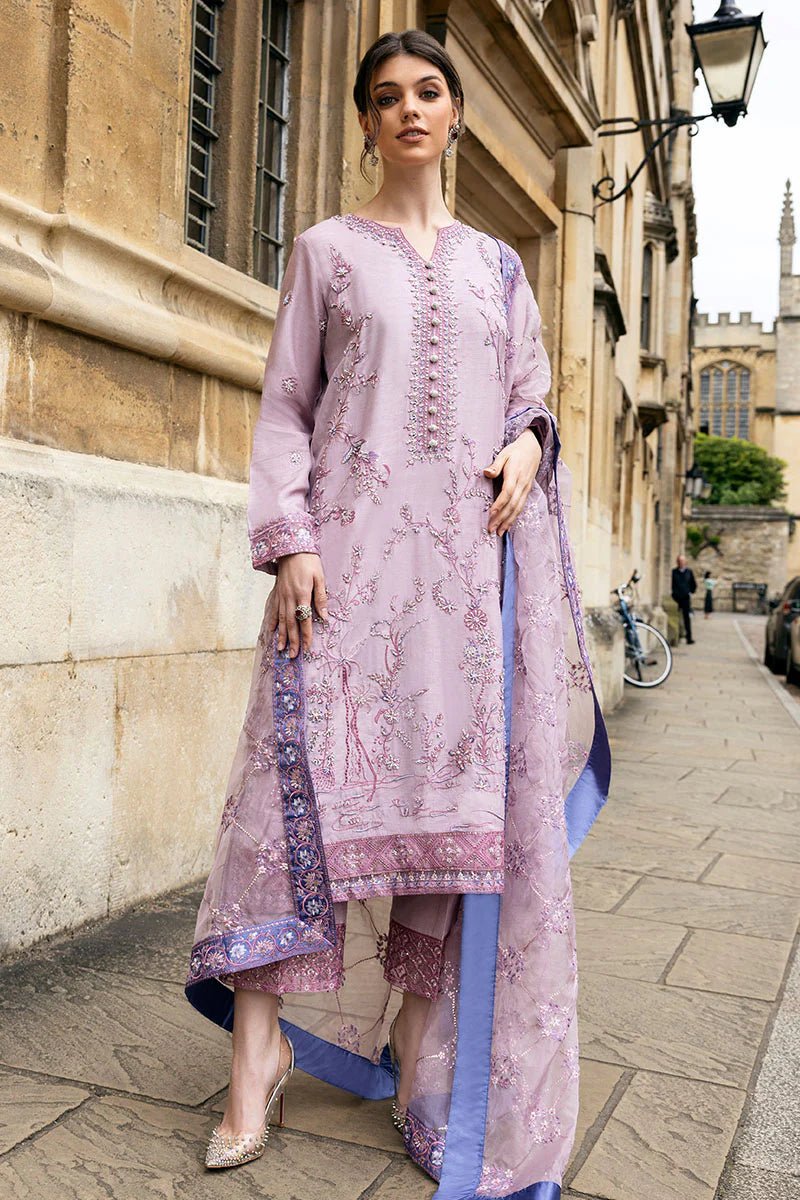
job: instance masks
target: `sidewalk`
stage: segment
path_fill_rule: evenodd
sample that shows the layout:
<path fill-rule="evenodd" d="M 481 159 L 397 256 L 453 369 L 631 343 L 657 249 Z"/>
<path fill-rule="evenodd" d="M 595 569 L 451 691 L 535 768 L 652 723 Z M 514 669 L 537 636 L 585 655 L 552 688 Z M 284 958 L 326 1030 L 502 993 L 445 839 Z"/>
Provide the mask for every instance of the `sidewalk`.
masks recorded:
<path fill-rule="evenodd" d="M 581 1079 L 580 1125 L 563 1197 L 619 1200 L 798 1200 L 800 1196 L 797 1095 L 800 1066 L 800 962 L 788 973 L 800 907 L 800 705 L 754 658 L 764 619 L 721 616 L 697 624 L 697 645 L 679 648 L 668 684 L 651 692 L 626 691 L 625 703 L 609 722 L 615 762 L 612 796 L 572 863 L 579 931 Z M 201 1157 L 209 1131 L 223 1109 L 231 1038 L 198 1015 L 184 999 L 182 984 L 200 891 L 194 887 L 33 954 L 0 972 L 0 1194 L 6 1200 L 204 1200 L 212 1196 L 277 1200 L 427 1200 L 436 1186 L 406 1159 L 384 1103 L 367 1103 L 297 1073 L 287 1093 L 287 1129 L 274 1129 L 264 1158 L 234 1171 L 204 1174 Z"/>

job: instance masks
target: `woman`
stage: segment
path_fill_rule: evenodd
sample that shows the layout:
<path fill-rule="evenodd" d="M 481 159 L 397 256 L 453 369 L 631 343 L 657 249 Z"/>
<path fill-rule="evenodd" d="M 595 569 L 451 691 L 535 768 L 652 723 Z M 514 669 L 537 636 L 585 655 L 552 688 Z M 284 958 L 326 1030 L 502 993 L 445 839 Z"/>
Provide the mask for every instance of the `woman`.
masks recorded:
<path fill-rule="evenodd" d="M 439 1200 L 516 1195 L 555 1200 L 571 1147 L 577 1111 L 576 961 L 569 859 L 604 801 L 609 772 L 607 739 L 592 688 L 564 516 L 567 481 L 553 418 L 544 402 L 551 383 L 539 312 L 517 253 L 503 242 L 449 216 L 441 191 L 440 154 L 450 154 L 463 120 L 463 90 L 453 63 L 439 43 L 420 30 L 379 37 L 360 64 L 353 93 L 368 151 L 383 155 L 384 185 L 365 209 L 322 220 L 296 238 L 283 280 L 254 441 L 248 515 L 253 565 L 278 577 L 266 605 L 245 719 L 195 934 L 185 994 L 200 1012 L 234 1033 L 228 1106 L 206 1154 L 208 1166 L 233 1166 L 262 1153 L 272 1109 L 296 1062 L 305 1070 L 367 1098 L 395 1097 L 393 1116 L 412 1158 L 439 1182 Z"/>
<path fill-rule="evenodd" d="M 708 619 L 709 615 L 714 612 L 713 599 L 713 592 L 717 581 L 713 579 L 710 569 L 704 572 L 704 619 Z"/>

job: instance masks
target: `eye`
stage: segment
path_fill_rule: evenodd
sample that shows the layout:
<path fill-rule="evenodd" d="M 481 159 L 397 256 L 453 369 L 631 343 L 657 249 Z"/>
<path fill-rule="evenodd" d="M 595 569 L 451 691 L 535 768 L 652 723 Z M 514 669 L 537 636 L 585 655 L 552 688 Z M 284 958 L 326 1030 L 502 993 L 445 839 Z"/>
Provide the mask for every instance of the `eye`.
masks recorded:
<path fill-rule="evenodd" d="M 434 98 L 438 98 L 440 94 L 438 90 L 429 88 L 423 91 L 422 95 L 430 95 L 434 97 Z"/>

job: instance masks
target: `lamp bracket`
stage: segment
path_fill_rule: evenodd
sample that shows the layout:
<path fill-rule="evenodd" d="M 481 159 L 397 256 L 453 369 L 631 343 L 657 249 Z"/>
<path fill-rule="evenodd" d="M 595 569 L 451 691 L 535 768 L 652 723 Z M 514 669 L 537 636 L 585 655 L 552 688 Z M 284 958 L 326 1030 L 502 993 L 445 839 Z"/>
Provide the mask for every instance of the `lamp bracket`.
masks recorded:
<path fill-rule="evenodd" d="M 698 122 L 716 114 L 710 113 L 695 115 L 685 113 L 677 113 L 668 117 L 637 120 L 632 117 L 606 118 L 599 123 L 603 125 L 620 125 L 620 128 L 601 130 L 597 137 L 609 137 L 621 134 L 634 133 L 645 128 L 664 126 L 663 130 L 653 141 L 642 160 L 625 185 L 615 193 L 615 182 L 612 176 L 605 176 L 592 186 L 592 192 L 597 202 L 597 206 L 614 201 L 629 191 L 635 180 L 663 141 L 672 133 L 681 127 L 688 127 L 689 136 L 694 136 L 698 131 Z"/>

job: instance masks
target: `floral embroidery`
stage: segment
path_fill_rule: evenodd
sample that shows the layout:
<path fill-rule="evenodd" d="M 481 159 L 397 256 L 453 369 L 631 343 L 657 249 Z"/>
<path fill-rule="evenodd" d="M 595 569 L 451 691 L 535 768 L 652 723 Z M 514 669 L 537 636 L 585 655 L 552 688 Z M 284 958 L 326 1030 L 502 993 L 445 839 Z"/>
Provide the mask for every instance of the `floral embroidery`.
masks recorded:
<path fill-rule="evenodd" d="M 443 945 L 442 940 L 408 928 L 392 920 L 390 924 L 389 941 L 386 965 L 384 973 L 386 979 L 395 986 L 404 991 L 409 991 L 432 1000 L 437 996 L 442 963 Z"/>
<path fill-rule="evenodd" d="M 238 988 L 265 991 L 280 995 L 291 993 L 336 991 L 344 985 L 343 947 L 344 943 L 344 926 L 336 926 L 337 946 L 323 950 L 268 963 L 220 976 L 221 980 Z"/>
<path fill-rule="evenodd" d="M 444 1129 L 434 1129 L 427 1126 L 409 1110 L 407 1114 L 403 1134 L 404 1142 L 409 1156 L 430 1175 L 436 1180 L 440 1179 L 445 1147 Z"/>
<path fill-rule="evenodd" d="M 317 529 L 313 517 L 305 512 L 297 512 L 275 520 L 262 529 L 254 531 L 251 538 L 251 557 L 254 566 L 258 567 L 270 562 L 275 563 L 279 557 L 292 553 L 309 552 L 320 554 L 320 548 Z"/>
<path fill-rule="evenodd" d="M 406 258 L 412 284 L 414 313 L 407 426 L 408 467 L 418 462 L 452 457 L 455 439 L 457 394 L 455 351 L 458 337 L 454 284 L 450 269 L 455 247 L 468 236 L 468 228 L 457 220 L 440 229 L 436 247 L 430 260 L 423 259 L 398 227 L 392 227 L 352 214 L 337 214 L 335 218 L 351 228 L 359 229 Z"/>
<path fill-rule="evenodd" d="M 543 1143 L 550 1142 L 561 1136 L 561 1125 L 554 1105 L 543 1109 L 537 1105 L 530 1113 L 528 1119 L 528 1130 L 535 1143 Z"/>
<path fill-rule="evenodd" d="M 491 1054 L 491 1067 L 490 1082 L 491 1086 L 504 1090 L 511 1089 L 517 1087 L 520 1080 L 520 1070 L 515 1056 L 507 1054 Z"/>
<path fill-rule="evenodd" d="M 559 1005 L 553 1001 L 537 1004 L 537 1021 L 545 1036 L 556 1041 L 563 1041 L 569 1029 L 571 1021 L 571 1012 L 569 1008 L 563 1005 Z"/>
<path fill-rule="evenodd" d="M 305 702 L 302 668 L 302 656 L 290 657 L 288 646 L 278 650 L 279 630 L 274 635 L 274 713 L 279 771 L 289 863 L 298 917 L 318 924 L 321 935 L 333 942 L 336 936 L 333 920 L 333 907 L 312 779 L 307 762 L 304 740 Z"/>

